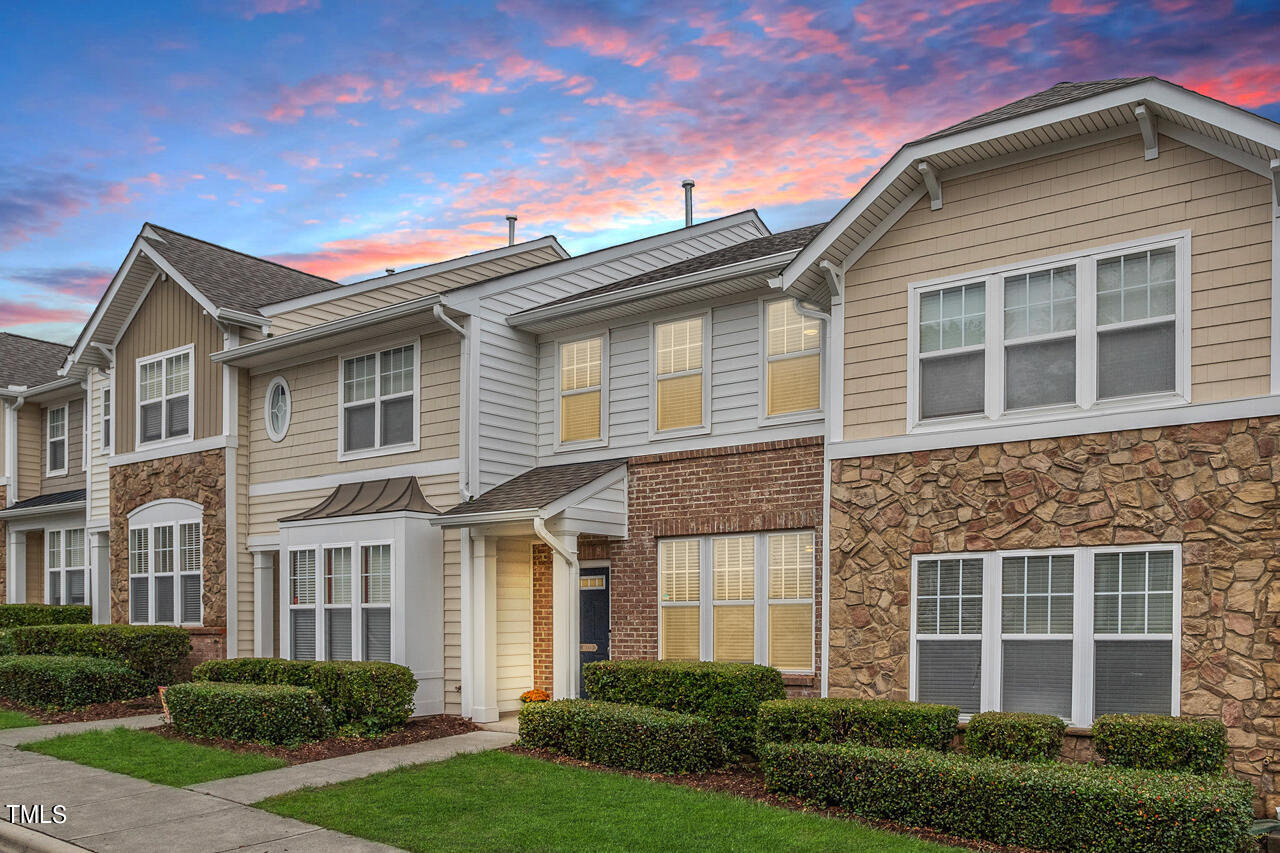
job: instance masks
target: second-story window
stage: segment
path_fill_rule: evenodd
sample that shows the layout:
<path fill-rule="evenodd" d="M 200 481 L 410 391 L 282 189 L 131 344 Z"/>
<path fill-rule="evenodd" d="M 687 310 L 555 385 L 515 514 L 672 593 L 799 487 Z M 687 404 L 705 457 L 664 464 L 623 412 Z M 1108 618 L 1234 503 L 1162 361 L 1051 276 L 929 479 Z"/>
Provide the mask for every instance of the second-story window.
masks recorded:
<path fill-rule="evenodd" d="M 800 314 L 791 298 L 766 303 L 766 417 L 817 410 L 821 404 L 821 343 L 820 322 Z"/>
<path fill-rule="evenodd" d="M 398 347 L 342 360 L 342 438 L 341 447 L 344 454 L 408 446 L 415 442 L 417 384 L 416 379 L 416 344 Z"/>
<path fill-rule="evenodd" d="M 1163 248 L 1104 259 L 1097 262 L 1097 355 L 1098 399 L 1173 391 L 1176 386 L 1176 264 L 1174 247 Z"/>
<path fill-rule="evenodd" d="M 65 405 L 48 409 L 46 424 L 47 435 L 46 474 L 51 476 L 67 473 L 67 455 L 68 407 Z"/>
<path fill-rule="evenodd" d="M 655 428 L 658 432 L 702 427 L 705 423 L 704 402 L 704 325 L 707 318 L 700 316 L 657 325 L 654 332 L 655 362 L 656 412 Z"/>
<path fill-rule="evenodd" d="M 920 356 L 920 417 L 931 418 L 980 413 L 984 408 L 985 336 L 985 284 L 980 282 L 933 291 L 920 296 L 919 346 Z"/>
<path fill-rule="evenodd" d="M 138 425 L 138 442 L 144 443 L 189 437 L 191 433 L 191 351 L 185 351 L 138 362 L 137 372 L 139 412 Z"/>
<path fill-rule="evenodd" d="M 101 437 L 103 450 L 109 452 L 112 446 L 113 408 L 112 392 L 109 387 L 102 390 L 102 406 Z"/>
<path fill-rule="evenodd" d="M 560 344 L 559 384 L 560 392 L 560 443 L 600 440 L 602 434 L 603 338 L 593 338 Z"/>

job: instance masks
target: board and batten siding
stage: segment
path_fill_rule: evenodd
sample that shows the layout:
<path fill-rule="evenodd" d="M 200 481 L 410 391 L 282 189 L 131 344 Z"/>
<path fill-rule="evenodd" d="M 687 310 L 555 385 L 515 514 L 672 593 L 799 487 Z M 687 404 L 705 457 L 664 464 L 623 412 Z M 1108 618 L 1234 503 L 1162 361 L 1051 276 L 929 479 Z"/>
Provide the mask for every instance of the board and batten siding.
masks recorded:
<path fill-rule="evenodd" d="M 1146 161 L 1141 139 L 1136 135 L 945 182 L 943 209 L 932 212 L 927 196 L 914 205 L 846 274 L 844 386 L 844 438 L 850 440 L 900 435 L 906 432 L 909 283 L 1103 246 L 1183 230 L 1191 231 L 1191 401 L 1198 403 L 1268 394 L 1270 381 L 1271 183 L 1226 161 L 1161 135 L 1158 158 Z"/>
<path fill-rule="evenodd" d="M 521 704 L 519 696 L 533 687 L 533 609 L 532 586 L 532 540 L 513 537 L 504 537 L 497 540 L 496 588 L 495 595 L 495 634 L 496 698 L 499 712 L 518 710 Z"/>
<path fill-rule="evenodd" d="M 115 420 L 113 424 L 115 450 L 117 454 L 135 451 L 137 407 L 136 360 L 193 343 L 192 376 L 194 388 L 191 410 L 193 439 L 202 439 L 222 434 L 222 367 L 213 363 L 209 356 L 223 348 L 223 335 L 216 322 L 179 286 L 168 280 L 156 280 L 116 347 L 116 393 Z M 174 456 L 186 452 L 180 443 L 171 449 Z"/>

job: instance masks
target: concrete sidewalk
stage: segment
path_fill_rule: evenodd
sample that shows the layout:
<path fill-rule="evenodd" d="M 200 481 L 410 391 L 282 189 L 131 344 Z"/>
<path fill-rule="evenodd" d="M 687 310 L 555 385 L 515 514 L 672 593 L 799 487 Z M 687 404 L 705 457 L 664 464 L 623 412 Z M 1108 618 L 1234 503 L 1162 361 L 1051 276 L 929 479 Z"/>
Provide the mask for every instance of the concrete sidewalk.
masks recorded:
<path fill-rule="evenodd" d="M 136 729 L 154 727 L 162 724 L 159 714 L 147 714 L 128 717 L 80 722 L 40 725 L 0 730 L 0 746 L 13 746 L 47 739 L 65 734 L 72 734 L 94 730 L 111 729 L 121 727 Z"/>

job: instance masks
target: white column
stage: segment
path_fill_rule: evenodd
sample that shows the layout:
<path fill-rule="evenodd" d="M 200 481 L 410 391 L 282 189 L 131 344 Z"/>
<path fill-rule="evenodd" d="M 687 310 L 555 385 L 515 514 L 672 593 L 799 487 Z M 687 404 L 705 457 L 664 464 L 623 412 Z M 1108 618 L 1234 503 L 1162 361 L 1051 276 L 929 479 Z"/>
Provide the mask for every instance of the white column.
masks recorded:
<path fill-rule="evenodd" d="M 110 565 L 109 531 L 101 531 L 92 533 L 90 553 L 90 603 L 92 607 L 93 621 L 97 624 L 109 624 L 111 620 L 110 591 L 111 584 Z"/>
<path fill-rule="evenodd" d="M 6 557 L 6 602 L 11 603 L 24 603 L 26 598 L 26 531 L 9 530 L 8 535 L 8 541 Z"/>
<path fill-rule="evenodd" d="M 464 637 L 468 644 L 464 651 L 463 692 L 463 714 L 476 722 L 493 722 L 498 720 L 496 689 L 496 599 L 497 543 L 494 538 L 471 534 L 471 556 L 464 581 L 464 599 L 463 603 Z"/>
<path fill-rule="evenodd" d="M 553 699 L 576 698 L 578 691 L 580 648 L 579 574 L 577 560 L 577 534 L 562 534 L 555 537 L 574 558 L 570 559 L 554 548 L 552 552 L 552 597 L 553 656 L 552 689 Z"/>
<path fill-rule="evenodd" d="M 254 551 L 253 555 L 254 563 L 254 656 L 259 657 L 272 657 L 274 615 L 275 611 L 274 574 L 276 551 Z"/>

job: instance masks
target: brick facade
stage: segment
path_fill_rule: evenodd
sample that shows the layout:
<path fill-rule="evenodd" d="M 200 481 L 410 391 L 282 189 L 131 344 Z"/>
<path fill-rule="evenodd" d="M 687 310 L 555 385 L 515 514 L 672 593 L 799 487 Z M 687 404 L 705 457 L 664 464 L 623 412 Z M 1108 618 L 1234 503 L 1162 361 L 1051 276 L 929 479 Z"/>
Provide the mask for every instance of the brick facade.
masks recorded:
<path fill-rule="evenodd" d="M 553 557 L 550 547 L 544 544 L 535 544 L 532 548 L 532 596 L 533 618 L 533 687 L 551 693 L 553 682 L 553 615 L 552 567 Z"/>
<path fill-rule="evenodd" d="M 836 460 L 832 466 L 830 687 L 832 694 L 907 698 L 911 562 L 912 554 L 1143 543 L 1182 543 L 1182 713 L 1221 718 L 1228 724 L 1232 769 L 1258 786 L 1268 813 L 1280 802 L 1280 649 L 1280 506 L 1276 485 L 1280 480 L 1280 418 L 1270 417 Z"/>

